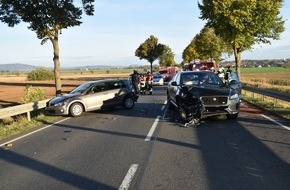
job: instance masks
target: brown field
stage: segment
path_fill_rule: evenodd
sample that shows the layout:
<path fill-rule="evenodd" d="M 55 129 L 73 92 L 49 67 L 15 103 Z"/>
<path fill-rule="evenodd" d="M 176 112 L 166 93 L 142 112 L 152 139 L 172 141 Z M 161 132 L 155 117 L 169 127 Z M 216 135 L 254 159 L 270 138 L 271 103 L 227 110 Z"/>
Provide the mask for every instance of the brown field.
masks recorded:
<path fill-rule="evenodd" d="M 0 108 L 19 104 L 21 99 L 25 94 L 25 89 L 27 85 L 30 85 L 42 89 L 45 93 L 45 98 L 50 98 L 55 96 L 55 92 L 54 81 L 27 81 L 25 76 L 0 76 Z M 62 93 L 67 93 L 68 92 L 78 85 L 87 81 L 99 79 L 104 78 L 127 78 L 129 74 L 124 73 L 120 74 L 105 74 L 91 75 L 93 74 L 87 75 L 82 75 L 62 76 Z"/>

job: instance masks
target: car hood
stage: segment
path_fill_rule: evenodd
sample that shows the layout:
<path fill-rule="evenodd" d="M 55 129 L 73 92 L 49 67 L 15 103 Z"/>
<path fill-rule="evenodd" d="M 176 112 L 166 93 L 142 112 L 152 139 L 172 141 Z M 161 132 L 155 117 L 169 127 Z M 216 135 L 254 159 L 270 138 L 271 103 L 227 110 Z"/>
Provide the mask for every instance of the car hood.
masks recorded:
<path fill-rule="evenodd" d="M 74 97 L 80 96 L 80 94 L 66 94 L 64 95 L 52 98 L 49 102 L 51 103 L 49 104 L 55 104 L 66 100 Z"/>
<path fill-rule="evenodd" d="M 196 86 L 194 86 L 189 88 L 189 92 L 194 95 L 196 95 L 200 97 L 203 96 L 228 96 L 232 93 L 231 92 L 233 89 L 227 87 L 215 86 L 205 86 L 207 87 L 201 86 L 202 87 Z"/>

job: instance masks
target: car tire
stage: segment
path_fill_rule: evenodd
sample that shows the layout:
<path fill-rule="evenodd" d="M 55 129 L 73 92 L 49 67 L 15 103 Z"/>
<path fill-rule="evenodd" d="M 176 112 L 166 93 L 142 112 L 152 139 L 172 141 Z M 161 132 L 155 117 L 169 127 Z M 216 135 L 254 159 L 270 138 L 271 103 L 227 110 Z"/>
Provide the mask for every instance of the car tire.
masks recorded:
<path fill-rule="evenodd" d="M 84 111 L 84 108 L 82 104 L 80 103 L 74 103 L 70 106 L 69 111 L 70 115 L 73 117 L 77 117 L 81 115 Z"/>
<path fill-rule="evenodd" d="M 177 102 L 179 115 L 182 122 L 184 122 L 188 121 L 187 112 L 182 105 L 182 103 L 180 100 Z"/>
<path fill-rule="evenodd" d="M 228 114 L 226 115 L 227 117 L 227 119 L 232 120 L 234 120 L 238 118 L 238 114 L 240 113 L 235 113 L 237 114 L 230 114 L 232 115 Z"/>
<path fill-rule="evenodd" d="M 125 109 L 129 109 L 128 110 L 133 108 L 135 103 L 132 97 L 127 96 L 127 97 L 124 98 L 123 102 L 123 106 Z"/>

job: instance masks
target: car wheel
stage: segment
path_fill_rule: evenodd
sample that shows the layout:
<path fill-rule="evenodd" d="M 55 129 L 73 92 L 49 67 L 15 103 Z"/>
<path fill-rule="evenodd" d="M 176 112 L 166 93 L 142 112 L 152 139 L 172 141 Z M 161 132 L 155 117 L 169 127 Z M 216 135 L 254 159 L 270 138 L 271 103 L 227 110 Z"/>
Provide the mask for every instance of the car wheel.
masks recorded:
<path fill-rule="evenodd" d="M 228 114 L 226 115 L 227 117 L 227 119 L 234 120 L 238 118 L 238 113 L 234 114 L 230 114 L 232 115 Z"/>
<path fill-rule="evenodd" d="M 123 101 L 123 107 L 126 109 L 132 109 L 133 108 L 135 103 L 134 102 L 133 98 L 128 96 L 129 97 L 125 97 L 125 99 Z"/>
<path fill-rule="evenodd" d="M 178 110 L 180 118 L 183 122 L 187 121 L 188 120 L 187 113 L 186 109 L 183 107 L 181 102 L 179 99 L 178 104 Z"/>
<path fill-rule="evenodd" d="M 167 95 L 167 99 L 168 109 L 173 110 L 175 108 L 173 104 L 171 103 L 168 93 Z"/>
<path fill-rule="evenodd" d="M 74 117 L 80 116 L 84 111 L 84 108 L 82 104 L 78 103 L 74 103 L 70 106 L 69 111 L 70 115 Z"/>

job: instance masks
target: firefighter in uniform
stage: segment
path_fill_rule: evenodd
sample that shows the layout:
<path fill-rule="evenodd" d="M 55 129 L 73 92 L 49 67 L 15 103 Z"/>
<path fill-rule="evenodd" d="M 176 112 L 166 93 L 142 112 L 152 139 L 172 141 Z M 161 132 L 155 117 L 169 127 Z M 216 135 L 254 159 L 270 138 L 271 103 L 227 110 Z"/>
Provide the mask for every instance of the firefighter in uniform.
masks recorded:
<path fill-rule="evenodd" d="M 151 95 L 153 92 L 153 78 L 151 73 L 149 72 L 147 72 L 146 83 L 147 89 Z"/>

